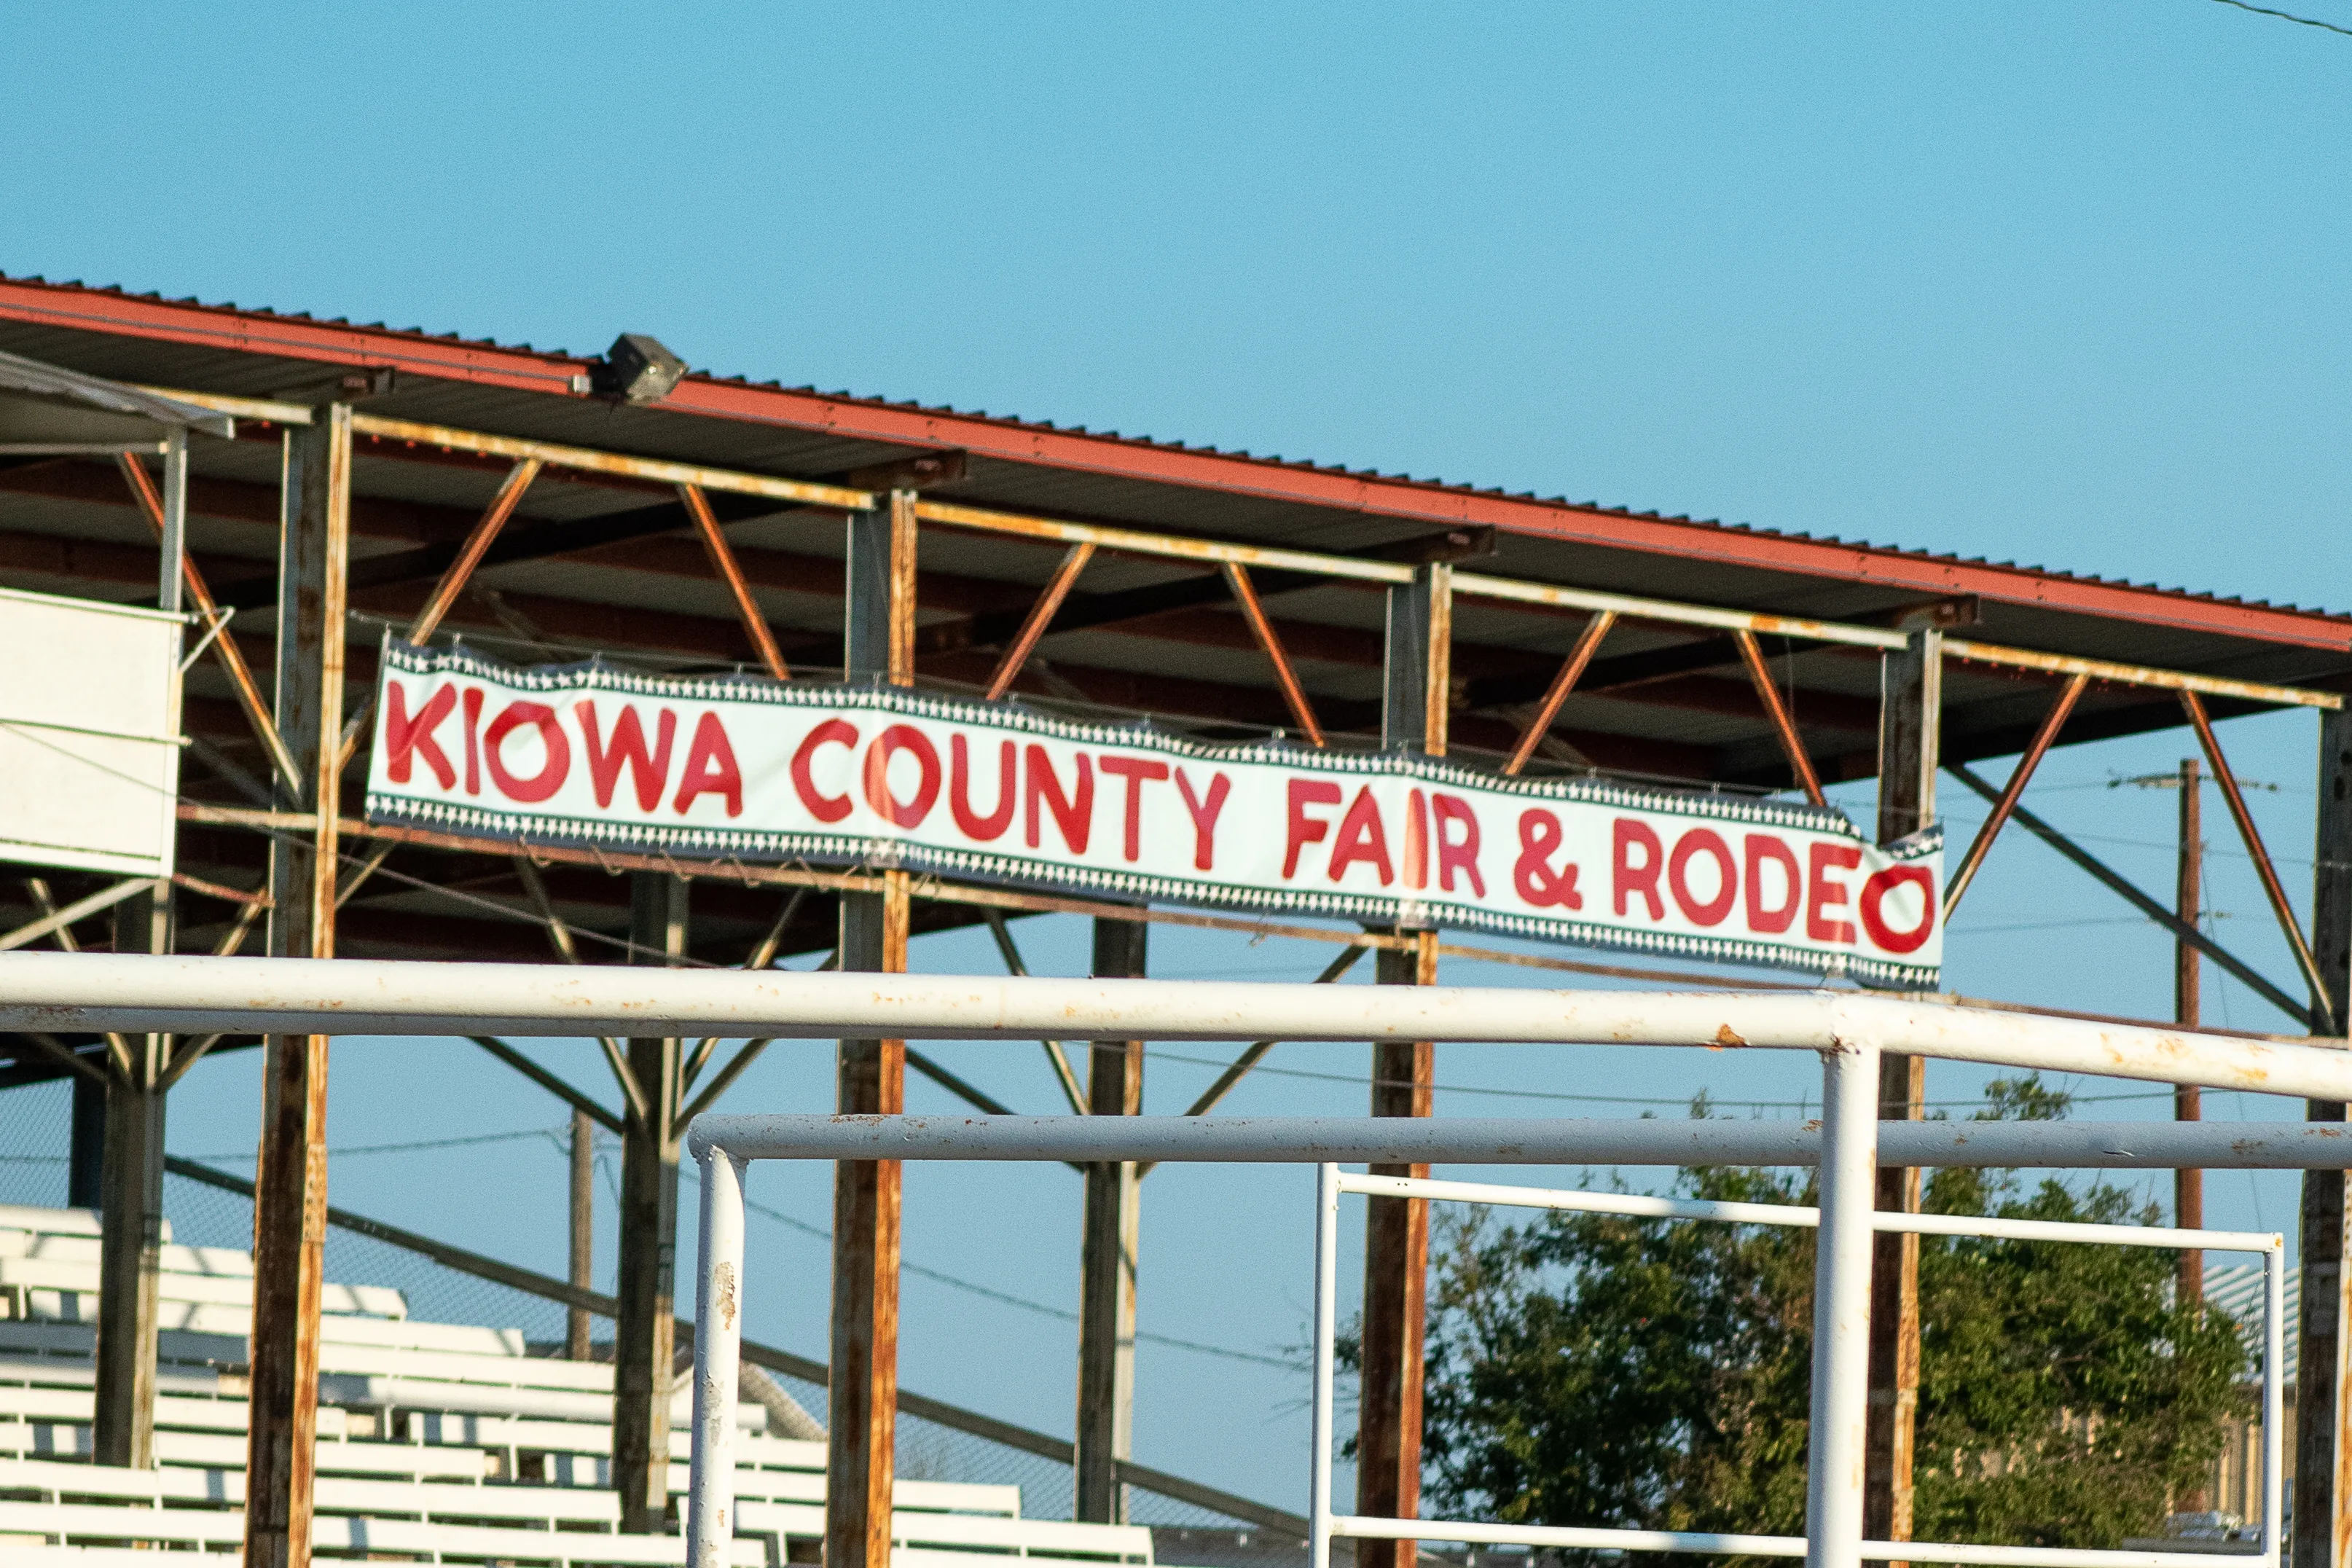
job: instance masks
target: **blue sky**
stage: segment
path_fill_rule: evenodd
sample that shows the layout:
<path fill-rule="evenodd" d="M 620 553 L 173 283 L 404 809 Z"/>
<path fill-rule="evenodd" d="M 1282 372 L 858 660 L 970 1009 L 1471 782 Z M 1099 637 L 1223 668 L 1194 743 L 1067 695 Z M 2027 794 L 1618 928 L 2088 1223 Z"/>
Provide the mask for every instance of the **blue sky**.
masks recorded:
<path fill-rule="evenodd" d="M 2352 484 L 2345 146 L 2352 144 L 2352 40 L 2202 0 L 1958 5 L 1003 6 L 398 7 L 17 8 L 0 58 L 0 268 L 594 352 L 622 330 L 655 332 L 698 366 L 782 381 L 2340 609 L 2352 606 L 2335 563 Z M 1148 1186 L 1144 1327 L 1259 1353 L 1297 1342 L 1305 1307 L 1306 1190 L 1291 1176 L 1170 1169 Z M 2005 840 L 1955 928 L 1948 980 L 1965 992 L 2145 1015 L 2169 1006 L 2168 945 L 2036 845 Z M 1299 1386 L 1276 1369 L 1147 1346 L 1137 1441 L 1142 1460 L 1294 1504 L 1304 1488 Z M 541 1267 L 561 1268 L 561 1163 L 543 1144 L 337 1160 L 336 1201 Z M 909 1258 L 1065 1308 L 1075 1298 L 1076 1187 L 1059 1170 L 909 1179 Z M 1055 1320 L 909 1279 L 907 1384 L 1062 1432 L 1071 1419 L 1071 1332 Z M 554 1124 L 554 1103 L 454 1044 L 349 1041 L 336 1050 L 333 1141 L 358 1146 Z M 1787 1101 L 1819 1091 L 1801 1062 L 1461 1049 L 1442 1057 L 1442 1082 L 1522 1092 Z M 2034 800 L 2151 888 L 2169 876 L 2172 795 L 2105 784 L 2176 763 L 2185 734 L 2058 752 Z M 2308 889 L 2314 724 L 2295 714 L 2223 726 L 2297 899 Z M 778 1226 L 754 1233 L 753 1331 L 807 1351 L 821 1345 L 824 1289 L 817 1244 Z M 207 1153 L 251 1147 L 255 1062 L 208 1065 L 174 1098 L 173 1147 Z M 1307 978 L 1323 954 L 1161 931 L 1154 962 L 1169 973 Z M 2216 929 L 2284 980 L 2291 970 L 2212 801 Z M 740 1107 L 817 1108 L 829 1091 L 824 1049 L 781 1046 L 734 1095 Z M 966 1045 L 941 1054 L 1024 1108 L 1053 1102 L 1034 1048 Z M 2216 1224 L 2286 1224 L 2293 1180 L 2221 1176 L 2208 1205 Z M 1360 1086 L 1269 1075 L 1244 1087 L 1234 1110 L 1345 1110 Z M 1150 1109 L 1178 1109 L 1213 1073 L 1173 1048 L 1150 1068 Z M 1040 921 L 1022 928 L 1039 970 L 1082 967 L 1083 930 Z M 821 1180 L 761 1171 L 753 1193 L 824 1223 Z M 1362 1048 L 1299 1046 L 1273 1066 L 1361 1079 Z M 917 944 L 920 966 L 993 968 L 984 941 L 953 935 Z M 1599 1105 L 1447 1093 L 1442 1111 L 1592 1112 Z M 2273 1026 L 2247 993 L 2208 977 L 2217 1020 Z M 1976 1075 L 1938 1068 L 1930 1097 L 1966 1101 Z M 552 1045 L 542 1055 L 594 1083 L 591 1054 Z M 2352 26 L 2347 0 L 2300 0 L 2310 14 Z M 1449 980 L 1524 984 L 1524 973 L 1465 969 Z M 2084 1113 L 2149 1114 L 2154 1102 L 2103 1101 Z"/>

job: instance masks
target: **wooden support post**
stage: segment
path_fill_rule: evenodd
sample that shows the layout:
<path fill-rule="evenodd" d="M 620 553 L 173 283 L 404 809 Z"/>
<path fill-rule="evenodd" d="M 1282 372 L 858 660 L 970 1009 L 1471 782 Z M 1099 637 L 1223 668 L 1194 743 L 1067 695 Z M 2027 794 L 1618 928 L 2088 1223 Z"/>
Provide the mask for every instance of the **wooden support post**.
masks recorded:
<path fill-rule="evenodd" d="M 895 1463 L 901 1168 L 898 1162 L 846 1162 L 836 1164 L 830 1353 L 825 1563 L 828 1568 L 887 1568 Z M 893 491 L 887 507 L 849 514 L 844 662 L 849 679 L 911 685 L 916 538 L 913 492 Z M 846 973 L 904 973 L 907 964 L 908 878 L 896 870 L 886 872 L 882 891 L 840 895 L 839 967 Z M 844 1113 L 896 1113 L 904 1110 L 905 1042 L 887 1039 L 844 1039 L 838 1044 L 837 1109 Z"/>
<path fill-rule="evenodd" d="M 1139 1170 L 1134 1163 L 1087 1166 L 1083 1204 L 1076 1454 L 1076 1519 L 1107 1524 L 1129 1522 L 1128 1489 L 1117 1480 L 1118 1461 L 1131 1458 L 1139 1234 Z M 1087 1110 L 1098 1116 L 1139 1115 L 1142 1108 L 1143 1041 L 1097 1042 L 1090 1047 Z M 1147 974 L 1147 924 L 1097 918 L 1093 932 L 1093 973 L 1097 977 L 1139 978 Z"/>
<path fill-rule="evenodd" d="M 569 1163 L 569 1284 L 581 1290 L 593 1290 L 593 1139 L 597 1125 L 585 1110 L 573 1107 Z M 567 1310 L 567 1358 L 575 1361 L 593 1360 L 592 1316 L 586 1309 L 575 1306 Z"/>
<path fill-rule="evenodd" d="M 1423 1432 L 1426 1276 L 1428 1247 L 1427 1203 L 1418 1199 L 1368 1199 L 1358 1454 L 1358 1513 L 1370 1517 L 1412 1518 L 1418 1514 Z M 1430 1116 L 1434 1049 L 1428 1042 L 1384 1042 L 1374 1046 L 1370 1111 L 1375 1116 Z M 1378 984 L 1433 985 L 1436 978 L 1436 931 L 1399 932 L 1419 939 L 1411 949 L 1382 949 L 1375 955 Z M 1412 1568 L 1417 1557 L 1414 1542 L 1363 1540 L 1357 1545 L 1358 1568 Z M 1381 1164 L 1369 1167 L 1373 1174 L 1427 1176 L 1429 1166 Z"/>
<path fill-rule="evenodd" d="M 626 1065 L 646 1110 L 624 1121 L 614 1360 L 614 1476 L 625 1533 L 661 1533 L 667 1528 L 670 1416 L 673 1388 L 677 1205 L 682 1038 L 629 1038 Z M 632 873 L 632 962 L 659 964 L 687 950 L 687 883 L 666 872 Z"/>
<path fill-rule="evenodd" d="M 2182 759 L 2179 777 L 2179 801 L 2176 912 L 2182 924 L 2196 928 L 2201 916 L 2201 771 L 2197 758 Z M 2200 1023 L 2201 1011 L 2201 957 L 2193 944 L 2176 939 L 2175 1016 L 2178 1023 L 2193 1027 Z M 2183 1167 L 2175 1173 L 2175 1226 L 2202 1229 L 2203 1172 Z M 2202 1301 L 2202 1251 L 2189 1248 L 2179 1255 L 2179 1296 L 2182 1301 Z M 2192 1122 L 2201 1119 L 2201 1088 L 2180 1084 L 2175 1090 L 2175 1120 Z"/>
<path fill-rule="evenodd" d="M 1374 1517 L 1417 1517 L 1422 1461 L 1428 1215 L 1423 1200 L 1368 1200 L 1358 1449 L 1358 1514 Z M 1387 603 L 1382 732 L 1383 745 L 1441 756 L 1446 752 L 1451 702 L 1450 662 L 1452 566 L 1439 562 L 1417 567 L 1412 583 L 1390 589 Z M 1431 1114 L 1434 1047 L 1425 1042 L 1382 1042 L 1372 1047 L 1371 1115 L 1426 1117 Z M 1377 952 L 1377 984 L 1429 985 L 1436 984 L 1436 931 L 1400 931 L 1413 945 Z M 1357 1544 L 1357 1568 L 1412 1568 L 1417 1553 L 1414 1542 L 1364 1540 Z M 1426 1165 L 1378 1165 L 1374 1173 L 1425 1176 Z"/>
<path fill-rule="evenodd" d="M 1874 1239 L 1870 1352 L 1870 1401 L 1865 1453 L 1864 1536 L 1872 1540 L 1908 1541 L 1913 1533 L 1914 1446 L 1920 1364 L 1917 1237 L 1883 1233 Z M 1909 630 L 1907 646 L 1883 659 L 1877 838 L 1885 846 L 1928 828 L 1937 821 L 1935 790 L 1939 757 L 1942 631 L 1928 626 Z M 1879 1113 L 1881 1120 L 1918 1120 L 1924 1116 L 1925 1058 L 1889 1051 L 1881 1059 Z M 1917 1169 L 1881 1165 L 1876 1174 L 1875 1205 L 1882 1211 L 1916 1213 L 1921 1205 L 1921 1173 Z"/>
<path fill-rule="evenodd" d="M 172 1037 L 149 1034 L 127 1036 L 129 1071 L 110 1062 L 105 1085 L 100 1206 L 99 1334 L 96 1351 L 93 1458 L 100 1465 L 140 1468 L 154 1468 L 153 1432 L 163 1207 L 165 1094 L 162 1083 Z M 169 951 L 169 900 L 145 891 L 114 907 L 115 951 L 155 953 Z"/>
<path fill-rule="evenodd" d="M 268 1036 L 255 1203 L 255 1295 L 251 1352 L 245 1562 L 248 1568 L 306 1568 L 310 1562 L 327 1174 L 324 1142 L 329 1037 Z M 271 841 L 268 951 L 272 956 L 333 957 L 336 899 L 351 467 L 351 409 L 337 403 L 319 409 L 311 425 L 287 431 L 278 590 L 276 730 L 300 773 L 278 783 L 278 808 L 310 815 L 316 824 L 307 840 L 280 837 Z"/>
<path fill-rule="evenodd" d="M 2343 1568 L 2352 1540 L 2352 1434 L 2347 1431 L 2346 1391 L 2347 1314 L 2345 1171 L 2309 1171 L 2304 1177 L 2301 1204 L 2299 1363 L 2294 1426 L 2295 1450 L 2289 1568 Z M 2320 758 L 2311 949 L 2336 1020 L 2352 1016 L 2352 713 L 2324 710 L 2320 716 Z M 2307 1121 L 2343 1122 L 2347 1107 L 2342 1102 L 2309 1101 Z"/>

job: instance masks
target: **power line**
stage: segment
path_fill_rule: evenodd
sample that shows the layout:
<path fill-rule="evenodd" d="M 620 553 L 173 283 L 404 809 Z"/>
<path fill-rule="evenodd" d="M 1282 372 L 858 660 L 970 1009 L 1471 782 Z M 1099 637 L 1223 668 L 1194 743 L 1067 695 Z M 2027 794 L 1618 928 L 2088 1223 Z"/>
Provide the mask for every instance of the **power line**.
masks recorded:
<path fill-rule="evenodd" d="M 899 1264 L 901 1273 L 913 1274 L 989 1300 L 1067 1322 L 1078 1322 L 1078 1314 L 902 1259 Z M 1213 1356 L 1276 1368 L 1289 1373 L 1300 1370 L 1294 1361 L 1140 1331 L 1136 1335 L 1137 1341 L 1157 1343 Z M 812 1238 L 831 1243 L 832 1232 L 746 1197 L 742 1206 Z M 690 1173 L 681 1172 L 690 1180 L 698 1179 Z"/>
<path fill-rule="evenodd" d="M 2251 4 L 2246 0 L 2218 0 L 2222 4 L 2248 12 L 2347 36 L 2352 37 L 2352 29 L 2332 23 Z"/>

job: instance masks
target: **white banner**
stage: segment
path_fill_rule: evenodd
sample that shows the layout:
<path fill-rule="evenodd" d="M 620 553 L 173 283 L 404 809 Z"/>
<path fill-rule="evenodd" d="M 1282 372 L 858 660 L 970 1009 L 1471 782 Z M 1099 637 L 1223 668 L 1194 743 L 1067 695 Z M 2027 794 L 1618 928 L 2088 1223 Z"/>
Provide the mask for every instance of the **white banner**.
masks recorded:
<path fill-rule="evenodd" d="M 1310 750 L 1287 742 L 1210 746 L 1136 726 L 1072 723 L 1020 709 L 894 689 L 784 684 L 745 679 L 667 681 L 594 666 L 513 669 L 464 650 L 431 652 L 386 642 L 366 805 L 371 820 L 521 843 L 667 853 L 678 858 L 898 867 L 957 878 L 1108 896 L 1392 924 L 1448 926 L 1617 949 L 1791 967 L 1907 989 L 1933 987 L 1940 962 L 1941 834 L 1931 831 L 1888 851 L 1874 847 L 1838 812 L 1801 805 L 1591 780 L 1513 780 L 1414 754 Z"/>

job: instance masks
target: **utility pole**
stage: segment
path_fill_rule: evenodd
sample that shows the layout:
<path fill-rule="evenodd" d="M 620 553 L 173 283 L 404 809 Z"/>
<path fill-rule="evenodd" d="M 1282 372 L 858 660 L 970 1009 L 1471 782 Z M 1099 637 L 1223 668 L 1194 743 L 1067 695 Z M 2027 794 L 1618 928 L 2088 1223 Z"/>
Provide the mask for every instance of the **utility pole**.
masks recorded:
<path fill-rule="evenodd" d="M 2179 774 L 2179 803 L 2176 914 L 2184 924 L 2196 929 L 2201 917 L 2201 771 L 2198 759 L 2183 759 Z M 2200 954 L 2191 944 L 2176 938 L 2175 1019 L 2184 1026 L 2196 1026 L 2200 1021 Z M 2202 1228 L 2202 1171 L 2180 1167 L 2175 1174 L 2175 1223 L 2179 1228 Z M 2200 1250 L 2184 1250 L 2179 1256 L 2179 1299 L 2185 1301 L 2201 1301 L 2203 1271 Z M 2195 1085 L 2179 1085 L 2175 1090 L 2175 1120 L 2180 1122 L 2201 1120 L 2201 1089 Z"/>
<path fill-rule="evenodd" d="M 2182 759 L 2177 771 L 2116 780 L 2113 784 L 2179 791 L 2176 882 L 2176 914 L 2184 926 L 2199 929 L 2203 916 L 2201 805 L 2202 767 L 2197 758 Z M 2176 936 L 2174 976 L 2174 1017 L 2177 1024 L 2192 1028 L 2201 1022 L 2201 957 L 2196 947 Z M 2175 1173 L 2175 1226 L 2183 1228 L 2202 1228 L 2202 1171 L 2184 1168 Z M 2187 1249 L 2179 1255 L 2178 1299 L 2183 1301 L 2202 1301 L 2202 1251 Z M 2201 1121 L 2201 1089 L 2196 1085 L 2175 1085 L 2174 1115 L 2177 1121 Z M 2241 787 L 2263 788 L 2251 781 L 2241 781 Z"/>

